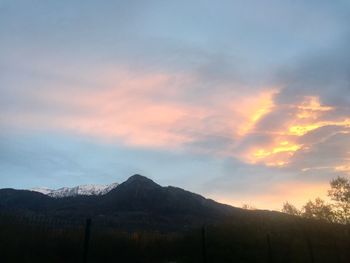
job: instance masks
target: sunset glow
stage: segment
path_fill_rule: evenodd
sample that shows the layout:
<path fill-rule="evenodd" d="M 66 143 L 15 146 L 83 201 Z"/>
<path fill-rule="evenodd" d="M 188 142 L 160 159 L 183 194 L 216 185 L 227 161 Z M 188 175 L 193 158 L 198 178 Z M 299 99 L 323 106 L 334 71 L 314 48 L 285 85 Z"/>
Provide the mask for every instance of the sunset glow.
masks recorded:
<path fill-rule="evenodd" d="M 243 98 L 244 103 L 241 105 L 235 105 L 235 109 L 239 111 L 239 112 L 246 120 L 244 124 L 238 128 L 238 135 L 243 136 L 250 132 L 254 127 L 255 124 L 265 115 L 272 111 L 274 104 L 273 98 L 276 93 L 276 89 L 272 89 L 264 92 L 260 94 L 247 98 Z"/>
<path fill-rule="evenodd" d="M 132 174 L 140 173 L 164 185 L 174 185 L 236 205 L 248 203 L 260 208 L 277 209 L 286 200 L 300 204 L 311 198 L 325 195 L 329 181 L 338 176 L 350 176 L 350 88 L 349 83 L 350 61 L 349 42 L 347 4 L 333 3 L 270 2 L 256 1 L 251 5 L 241 1 L 225 1 L 219 4 L 212 3 L 152 1 L 146 4 L 117 1 L 58 3 L 44 1 L 33 4 L 15 1 L 0 2 L 0 45 L 1 49 L 0 72 L 0 188 L 62 187 L 89 183 L 106 184 L 121 182 Z"/>

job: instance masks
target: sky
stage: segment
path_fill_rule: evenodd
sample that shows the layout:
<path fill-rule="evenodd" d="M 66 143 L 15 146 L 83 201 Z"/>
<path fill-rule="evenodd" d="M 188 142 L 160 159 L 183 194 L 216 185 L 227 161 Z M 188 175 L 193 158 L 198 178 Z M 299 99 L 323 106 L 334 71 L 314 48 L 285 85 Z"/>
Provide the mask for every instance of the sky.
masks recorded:
<path fill-rule="evenodd" d="M 55 188 L 85 184 L 106 184 L 123 181 L 137 172 L 163 185 L 174 185 L 235 206 L 246 204 L 263 209 L 280 209 L 286 200 L 299 206 L 317 196 L 326 197 L 329 182 L 333 177 L 350 175 L 350 19 L 350 2 L 346 0 L 329 1 L 269 0 L 227 0 L 215 1 L 203 0 L 85 1 L 0 0 L 0 188 L 8 187 L 22 189 L 37 187 Z"/>

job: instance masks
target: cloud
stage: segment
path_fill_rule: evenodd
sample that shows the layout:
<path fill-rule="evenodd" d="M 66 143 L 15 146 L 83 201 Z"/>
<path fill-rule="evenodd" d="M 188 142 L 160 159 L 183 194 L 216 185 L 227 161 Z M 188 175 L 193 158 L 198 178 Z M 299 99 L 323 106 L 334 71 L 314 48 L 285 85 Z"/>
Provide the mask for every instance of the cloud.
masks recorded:
<path fill-rule="evenodd" d="M 291 66 L 281 69 L 279 77 L 279 81 L 283 82 L 285 87 L 280 93 L 276 100 L 280 103 L 292 103 L 297 101 L 304 96 L 318 96 L 322 104 L 329 105 L 335 105 L 349 112 L 350 92 L 350 79 L 349 75 L 350 69 L 350 56 L 348 51 L 347 44 L 350 38 L 350 34 L 348 32 L 342 39 L 333 46 L 326 49 L 314 51 L 311 54 L 301 58 Z"/>
<path fill-rule="evenodd" d="M 244 87 L 234 83 L 213 83 L 212 91 L 203 94 L 198 98 L 189 98 L 190 93 L 201 92 L 201 85 L 207 82 L 194 72 L 184 74 L 168 72 L 156 72 L 132 71 L 118 67 L 113 68 L 97 69 L 94 73 L 88 72 L 84 74 L 92 74 L 91 79 L 85 77 L 84 82 L 63 83 L 59 81 L 51 82 L 47 80 L 37 79 L 36 83 L 23 86 L 16 82 L 9 82 L 9 87 L 4 86 L 3 107 L 5 113 L 3 117 L 2 125 L 12 125 L 16 127 L 51 129 L 60 129 L 87 135 L 92 135 L 108 139 L 119 139 L 129 145 L 142 145 L 150 147 L 163 146 L 175 146 L 186 144 L 199 145 L 204 137 L 208 138 L 213 136 L 232 139 L 247 132 L 262 115 L 269 111 L 272 105 L 271 99 L 276 88 L 257 87 L 255 95 L 250 95 L 243 91 Z"/>
<path fill-rule="evenodd" d="M 320 133 L 310 135 L 317 138 L 318 141 L 309 139 L 304 150 L 299 152 L 293 156 L 292 163 L 293 167 L 303 167 L 302 170 L 306 172 L 310 170 L 325 170 L 332 174 L 337 173 L 345 173 L 349 174 L 350 170 L 349 167 L 350 153 L 349 149 L 350 143 L 350 128 L 345 128 L 334 127 L 325 127 L 320 129 L 328 128 L 328 132 L 322 136 Z"/>
<path fill-rule="evenodd" d="M 104 174 L 112 174 L 113 168 L 125 174 L 138 169 L 150 176 L 154 173 L 161 180 L 193 189 L 232 202 L 250 198 L 272 206 L 279 197 L 287 198 L 307 192 L 317 194 L 331 177 L 349 174 L 350 74 L 349 31 L 349 6 L 346 1 L 332 2 L 305 2 L 253 1 L 224 1 L 218 5 L 205 1 L 175 2 L 153 0 L 146 3 L 111 1 L 97 4 L 92 1 L 77 1 L 68 5 L 60 3 L 20 3 L 16 1 L 1 1 L 0 6 L 1 58 L 0 65 L 0 115 L 1 173 L 16 175 L 18 180 L 2 176 L 2 183 L 29 185 L 32 177 L 35 182 L 48 177 L 47 183 L 58 185 L 62 178 L 72 178 L 71 183 L 79 183 L 85 178 L 107 180 Z M 288 185 L 296 190 L 288 192 Z M 89 170 L 97 176 L 88 175 Z"/>

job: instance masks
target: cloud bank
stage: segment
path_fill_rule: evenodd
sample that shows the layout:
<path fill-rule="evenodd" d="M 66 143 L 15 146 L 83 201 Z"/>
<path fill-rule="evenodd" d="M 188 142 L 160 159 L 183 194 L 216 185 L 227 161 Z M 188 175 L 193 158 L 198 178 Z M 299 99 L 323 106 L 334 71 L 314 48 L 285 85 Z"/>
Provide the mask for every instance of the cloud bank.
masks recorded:
<path fill-rule="evenodd" d="M 350 7 L 345 0 L 335 3 L 286 1 L 283 5 L 277 1 L 269 1 L 263 5 L 258 1 L 224 1 L 220 6 L 208 1 L 193 1 L 175 4 L 165 1 L 150 1 L 146 3 L 110 1 L 98 4 L 92 1 L 71 4 L 4 1 L 0 3 L 1 60 L 0 65 L 0 156 L 0 186 L 31 187 L 42 181 L 47 186 L 62 186 L 62 181 L 74 184 L 89 182 L 106 183 L 123 180 L 129 173 L 142 172 L 165 184 L 175 184 L 236 205 L 251 203 L 263 208 L 277 208 L 287 199 L 301 203 L 314 196 L 326 194 L 327 182 L 337 175 L 350 175 L 350 55 L 346 47 L 350 37 L 348 28 Z"/>

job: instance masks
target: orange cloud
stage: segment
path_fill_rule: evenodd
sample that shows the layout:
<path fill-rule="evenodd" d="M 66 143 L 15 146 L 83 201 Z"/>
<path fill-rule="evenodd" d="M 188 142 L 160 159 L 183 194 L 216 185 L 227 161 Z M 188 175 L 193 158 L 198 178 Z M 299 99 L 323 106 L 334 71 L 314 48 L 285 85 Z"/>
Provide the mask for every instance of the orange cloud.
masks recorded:
<path fill-rule="evenodd" d="M 300 113 L 306 112 L 304 113 L 316 112 L 314 113 L 320 112 L 324 112 L 329 111 L 334 109 L 334 107 L 327 106 L 321 105 L 319 98 L 314 96 L 306 96 L 308 97 L 304 97 L 304 101 L 299 105 L 298 104 L 297 108 L 302 111 Z"/>
<path fill-rule="evenodd" d="M 300 149 L 302 148 L 302 145 L 297 144 L 293 144 L 284 146 L 276 145 L 272 144 L 271 146 L 267 146 L 263 149 L 264 148 L 256 149 L 254 148 L 245 155 L 245 159 L 250 163 L 255 164 L 264 164 L 268 166 L 276 166 L 281 167 L 285 166 L 289 163 L 289 159 Z"/>
<path fill-rule="evenodd" d="M 348 163 L 336 166 L 335 168 L 334 166 L 335 171 L 339 172 L 343 172 L 349 175 L 350 175 L 350 161 L 348 161 Z"/>
<path fill-rule="evenodd" d="M 266 88 L 261 92 L 253 96 L 242 98 L 237 102 L 235 102 L 234 108 L 239 114 L 243 119 L 238 128 L 238 133 L 240 136 L 244 136 L 250 132 L 254 127 L 257 122 L 265 115 L 272 111 L 274 106 L 274 102 L 273 100 L 274 96 L 277 92 L 278 88 Z"/>
<path fill-rule="evenodd" d="M 106 140 L 118 141 L 133 146 L 181 149 L 185 145 L 194 145 L 190 150 L 221 156 L 232 156 L 248 163 L 282 168 L 288 166 L 294 155 L 311 147 L 307 142 L 300 143 L 299 139 L 314 130 L 329 125 L 344 127 L 350 127 L 350 119 L 327 120 L 324 116 L 336 108 L 321 104 L 318 97 L 306 97 L 297 105 L 276 105 L 274 100 L 279 87 L 263 87 L 251 94 L 242 93 L 243 87 L 216 87 L 223 92 L 205 94 L 197 98 L 188 97 L 188 90 L 198 86 L 198 80 L 190 74 L 173 74 L 166 72 L 155 73 L 131 71 L 120 69 L 113 69 L 98 73 L 92 77 L 91 87 L 61 87 L 54 89 L 38 89 L 34 94 L 36 101 L 45 102 L 49 110 L 22 112 L 14 112 L 3 117 L 3 121 L 38 129 L 51 128 L 57 130 L 63 129 L 80 134 L 92 136 Z M 257 129 L 259 123 L 272 114 L 280 111 L 282 106 L 289 109 L 277 128 Z M 253 141 L 255 143 L 241 148 L 236 147 L 249 136 L 261 136 L 269 137 L 265 142 Z M 207 138 L 218 138 L 227 143 L 215 146 L 216 141 L 200 143 Z M 340 162 L 336 171 L 346 171 L 344 164 Z"/>
<path fill-rule="evenodd" d="M 311 131 L 315 130 L 322 127 L 329 126 L 335 126 L 350 127 L 350 119 L 344 119 L 346 120 L 338 121 L 320 121 L 312 124 L 300 125 L 293 126 L 289 128 L 289 132 L 291 135 L 302 136 L 306 134 Z"/>
<path fill-rule="evenodd" d="M 250 163 L 256 163 L 279 167 L 287 166 L 289 163 L 291 158 L 300 150 L 307 150 L 312 146 L 305 143 L 299 143 L 299 138 L 302 137 L 310 132 L 325 126 L 337 126 L 345 128 L 350 127 L 350 119 L 331 120 L 325 120 L 324 117 L 326 113 L 334 110 L 336 108 L 320 104 L 318 97 L 305 97 L 303 101 L 296 105 L 289 105 L 290 110 L 281 124 L 280 128 L 275 130 L 255 131 L 257 134 L 262 133 L 270 137 L 270 142 L 261 145 L 257 144 L 251 146 L 245 151 L 238 154 L 239 157 Z M 279 111 L 278 106 L 274 110 Z"/>

